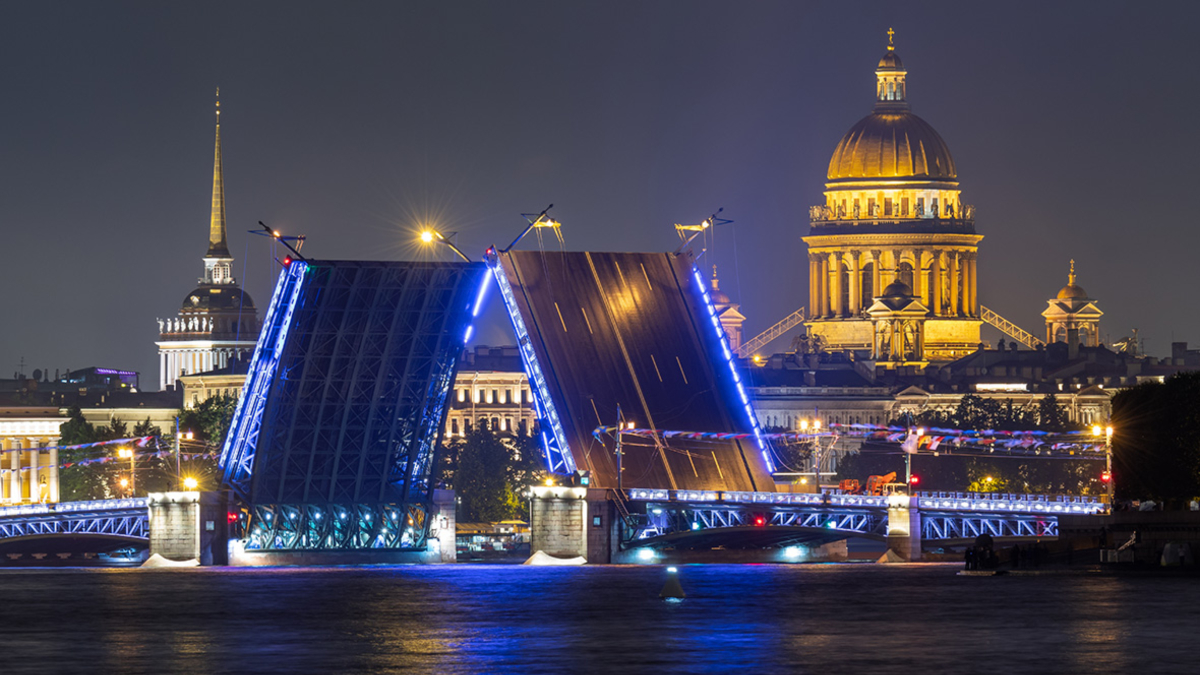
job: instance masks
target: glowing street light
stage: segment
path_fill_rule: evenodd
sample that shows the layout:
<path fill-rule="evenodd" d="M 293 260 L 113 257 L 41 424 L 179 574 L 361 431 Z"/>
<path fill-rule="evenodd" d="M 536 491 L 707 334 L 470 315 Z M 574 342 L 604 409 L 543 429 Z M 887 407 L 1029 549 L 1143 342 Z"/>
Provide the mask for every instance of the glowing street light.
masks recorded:
<path fill-rule="evenodd" d="M 126 447 L 122 447 L 118 449 L 118 457 L 123 459 L 128 458 L 130 462 L 130 490 L 132 494 L 136 489 L 136 467 L 135 465 L 136 459 L 134 451 L 130 448 Z M 122 487 L 124 487 L 124 479 L 122 479 Z"/>
<path fill-rule="evenodd" d="M 441 233 L 435 230 L 427 229 L 420 233 L 419 238 L 422 243 L 427 244 L 431 244 L 436 241 L 446 245 L 466 262 L 472 262 L 470 258 L 466 255 L 448 239 Z"/>
<path fill-rule="evenodd" d="M 189 490 L 195 490 L 198 486 L 198 480 L 191 476 L 185 478 L 183 482 L 185 487 Z"/>

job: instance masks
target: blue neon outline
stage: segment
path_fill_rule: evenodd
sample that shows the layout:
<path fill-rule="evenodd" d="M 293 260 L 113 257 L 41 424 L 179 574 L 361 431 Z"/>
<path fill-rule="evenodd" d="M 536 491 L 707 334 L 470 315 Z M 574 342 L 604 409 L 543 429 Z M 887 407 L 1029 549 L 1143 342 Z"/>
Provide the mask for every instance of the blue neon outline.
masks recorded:
<path fill-rule="evenodd" d="M 529 381 L 533 384 L 535 409 L 539 417 L 548 420 L 552 437 L 548 437 L 544 428 L 541 434 L 549 472 L 559 474 L 576 472 L 576 467 L 559 418 L 549 394 L 548 386 L 535 354 L 530 336 L 520 315 L 512 289 L 502 271 L 498 256 L 493 263 L 489 263 L 515 330 L 525 372 Z"/>
<path fill-rule="evenodd" d="M 698 268 L 693 265 L 693 275 L 717 335 L 719 342 L 733 378 L 736 389 L 742 401 L 761 453 L 770 473 L 775 473 L 776 465 L 771 459 L 767 450 L 767 446 L 747 395 L 738 375 L 728 342 L 728 338 L 720 323 Z"/>
<path fill-rule="evenodd" d="M 247 484 L 250 478 L 268 392 L 276 370 L 281 351 L 285 345 L 295 307 L 302 292 L 304 276 L 309 267 L 305 262 L 293 260 L 281 273 L 271 300 L 247 375 L 242 394 L 236 406 L 230 430 L 226 437 L 218 465 L 223 472 L 223 483 L 245 497 L 248 492 Z M 285 301 L 286 307 L 282 321 L 277 324 L 274 317 Z"/>

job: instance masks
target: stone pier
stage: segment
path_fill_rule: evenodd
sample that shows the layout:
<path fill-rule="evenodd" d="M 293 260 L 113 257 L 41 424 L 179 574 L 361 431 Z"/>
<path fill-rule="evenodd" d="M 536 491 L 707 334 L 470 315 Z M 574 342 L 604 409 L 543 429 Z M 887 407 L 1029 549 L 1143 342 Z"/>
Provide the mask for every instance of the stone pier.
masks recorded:
<path fill-rule="evenodd" d="M 185 561 L 196 560 L 202 565 L 227 565 L 226 544 L 228 537 L 228 525 L 224 495 L 216 492 L 186 492 L 149 493 L 149 552 L 173 561 Z"/>
<path fill-rule="evenodd" d="M 918 502 L 918 498 L 905 495 L 890 495 L 888 501 L 887 546 L 893 551 L 905 561 L 916 562 L 922 560 L 921 520 Z"/>
<path fill-rule="evenodd" d="M 558 558 L 585 557 L 589 563 L 604 564 L 612 562 L 617 540 L 617 525 L 613 503 L 608 498 L 607 490 L 560 486 L 533 486 L 531 490 L 531 551 L 540 551 Z"/>

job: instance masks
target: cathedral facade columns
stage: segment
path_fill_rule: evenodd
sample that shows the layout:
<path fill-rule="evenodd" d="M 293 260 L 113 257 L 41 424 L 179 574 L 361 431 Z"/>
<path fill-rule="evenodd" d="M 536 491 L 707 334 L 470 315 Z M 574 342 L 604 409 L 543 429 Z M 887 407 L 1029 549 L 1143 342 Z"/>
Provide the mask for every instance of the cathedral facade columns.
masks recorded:
<path fill-rule="evenodd" d="M 860 255 L 860 251 L 851 251 L 849 255 L 849 316 L 856 317 L 861 313 L 861 286 Z"/>
<path fill-rule="evenodd" d="M 959 252 L 951 250 L 948 254 L 949 270 L 948 274 L 949 280 L 949 307 L 948 316 L 955 317 L 960 315 L 960 294 L 961 286 L 959 274 L 960 273 Z"/>
<path fill-rule="evenodd" d="M 844 314 L 844 308 L 842 304 L 842 274 L 841 253 L 834 252 L 829 254 L 829 260 L 828 264 L 830 276 L 830 309 L 829 316 L 832 318 L 841 318 Z"/>
<path fill-rule="evenodd" d="M 930 308 L 934 316 L 944 316 L 943 305 L 943 279 L 942 252 L 938 250 L 932 251 L 931 276 L 932 289 L 931 298 L 932 304 Z"/>

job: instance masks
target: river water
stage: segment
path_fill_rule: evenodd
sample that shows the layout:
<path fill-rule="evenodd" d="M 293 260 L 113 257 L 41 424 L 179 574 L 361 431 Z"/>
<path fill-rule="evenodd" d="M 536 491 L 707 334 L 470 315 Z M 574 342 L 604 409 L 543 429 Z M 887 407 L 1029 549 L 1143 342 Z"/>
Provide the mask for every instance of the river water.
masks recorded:
<path fill-rule="evenodd" d="M 0 569 L 0 673 L 365 673 L 388 672 L 489 673 L 770 673 L 1197 673 L 1200 657 L 1194 647 L 1200 624 L 1200 579 L 1069 575 L 983 578 L 955 576 L 957 565 L 836 565 L 697 565 L 678 568 L 688 599 L 672 603 L 657 599 L 667 573 L 663 567 L 611 566 L 556 568 L 481 565 L 333 568 L 103 570 L 99 569 Z"/>

